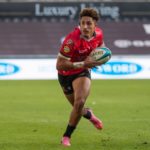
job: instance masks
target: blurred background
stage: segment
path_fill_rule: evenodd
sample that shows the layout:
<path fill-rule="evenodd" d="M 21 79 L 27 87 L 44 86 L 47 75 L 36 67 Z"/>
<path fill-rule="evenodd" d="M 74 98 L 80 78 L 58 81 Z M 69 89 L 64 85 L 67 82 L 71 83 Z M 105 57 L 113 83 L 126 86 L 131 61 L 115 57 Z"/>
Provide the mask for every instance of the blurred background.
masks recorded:
<path fill-rule="evenodd" d="M 115 64 L 111 62 L 105 68 L 101 68 L 95 72 L 95 78 L 150 78 L 150 68 L 149 64 L 150 54 L 150 0 L 93 0 L 94 1 L 86 0 L 25 0 L 1 0 L 0 3 L 0 72 L 0 79 L 52 79 L 56 79 L 57 77 L 55 68 L 56 58 L 62 43 L 66 35 L 74 29 L 74 27 L 78 25 L 79 21 L 79 13 L 83 8 L 88 7 L 95 8 L 100 14 L 101 18 L 97 25 L 103 30 L 104 36 L 104 41 L 107 47 L 111 49 L 113 55 L 112 60 Z M 30 72 L 30 76 L 33 69 L 36 74 L 42 74 L 41 77 L 23 77 Z M 143 72 L 144 69 L 146 71 L 142 77 L 138 72 Z M 44 60 L 47 61 L 44 66 Z M 37 62 L 40 65 L 36 66 Z M 33 64 L 37 60 L 34 66 Z M 29 67 L 33 65 L 33 68 Z M 26 72 L 20 72 L 26 70 Z"/>

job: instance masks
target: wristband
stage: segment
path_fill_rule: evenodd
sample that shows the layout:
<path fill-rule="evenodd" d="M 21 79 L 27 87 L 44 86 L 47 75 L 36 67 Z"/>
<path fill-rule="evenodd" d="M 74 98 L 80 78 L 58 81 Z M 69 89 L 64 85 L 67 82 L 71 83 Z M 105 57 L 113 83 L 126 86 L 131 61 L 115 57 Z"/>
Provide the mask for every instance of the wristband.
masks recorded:
<path fill-rule="evenodd" d="M 84 62 L 83 61 L 81 62 L 74 62 L 73 65 L 74 68 L 80 68 L 84 67 Z"/>

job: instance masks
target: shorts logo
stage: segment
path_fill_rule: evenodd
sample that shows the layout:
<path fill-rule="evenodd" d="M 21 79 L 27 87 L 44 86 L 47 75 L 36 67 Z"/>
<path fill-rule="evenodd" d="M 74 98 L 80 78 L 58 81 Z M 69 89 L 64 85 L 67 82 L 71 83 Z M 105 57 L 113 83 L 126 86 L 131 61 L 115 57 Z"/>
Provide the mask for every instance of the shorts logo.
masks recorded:
<path fill-rule="evenodd" d="M 64 47 L 64 52 L 68 53 L 69 51 L 70 53 L 70 48 L 67 46 Z"/>

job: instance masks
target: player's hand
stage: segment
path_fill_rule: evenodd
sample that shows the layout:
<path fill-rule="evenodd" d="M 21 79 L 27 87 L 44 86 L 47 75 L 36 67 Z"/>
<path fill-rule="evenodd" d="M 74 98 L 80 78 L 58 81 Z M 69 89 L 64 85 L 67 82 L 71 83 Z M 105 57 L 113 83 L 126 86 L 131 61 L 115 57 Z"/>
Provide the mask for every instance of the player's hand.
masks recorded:
<path fill-rule="evenodd" d="M 91 68 L 102 65 L 103 63 L 104 65 L 104 61 L 103 60 L 97 61 L 92 60 L 92 58 L 93 57 L 89 56 L 85 59 L 84 64 L 84 66 L 90 68 Z"/>

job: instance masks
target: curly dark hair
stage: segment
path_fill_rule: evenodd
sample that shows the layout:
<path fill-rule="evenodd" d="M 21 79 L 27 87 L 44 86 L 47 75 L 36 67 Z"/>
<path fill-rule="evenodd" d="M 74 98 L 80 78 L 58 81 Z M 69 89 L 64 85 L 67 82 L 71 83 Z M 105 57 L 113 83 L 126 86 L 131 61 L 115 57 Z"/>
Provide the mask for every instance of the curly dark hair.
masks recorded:
<path fill-rule="evenodd" d="M 88 16 L 93 18 L 94 20 L 98 21 L 100 17 L 99 14 L 95 9 L 91 8 L 84 8 L 80 13 L 80 19 L 84 16 Z"/>

